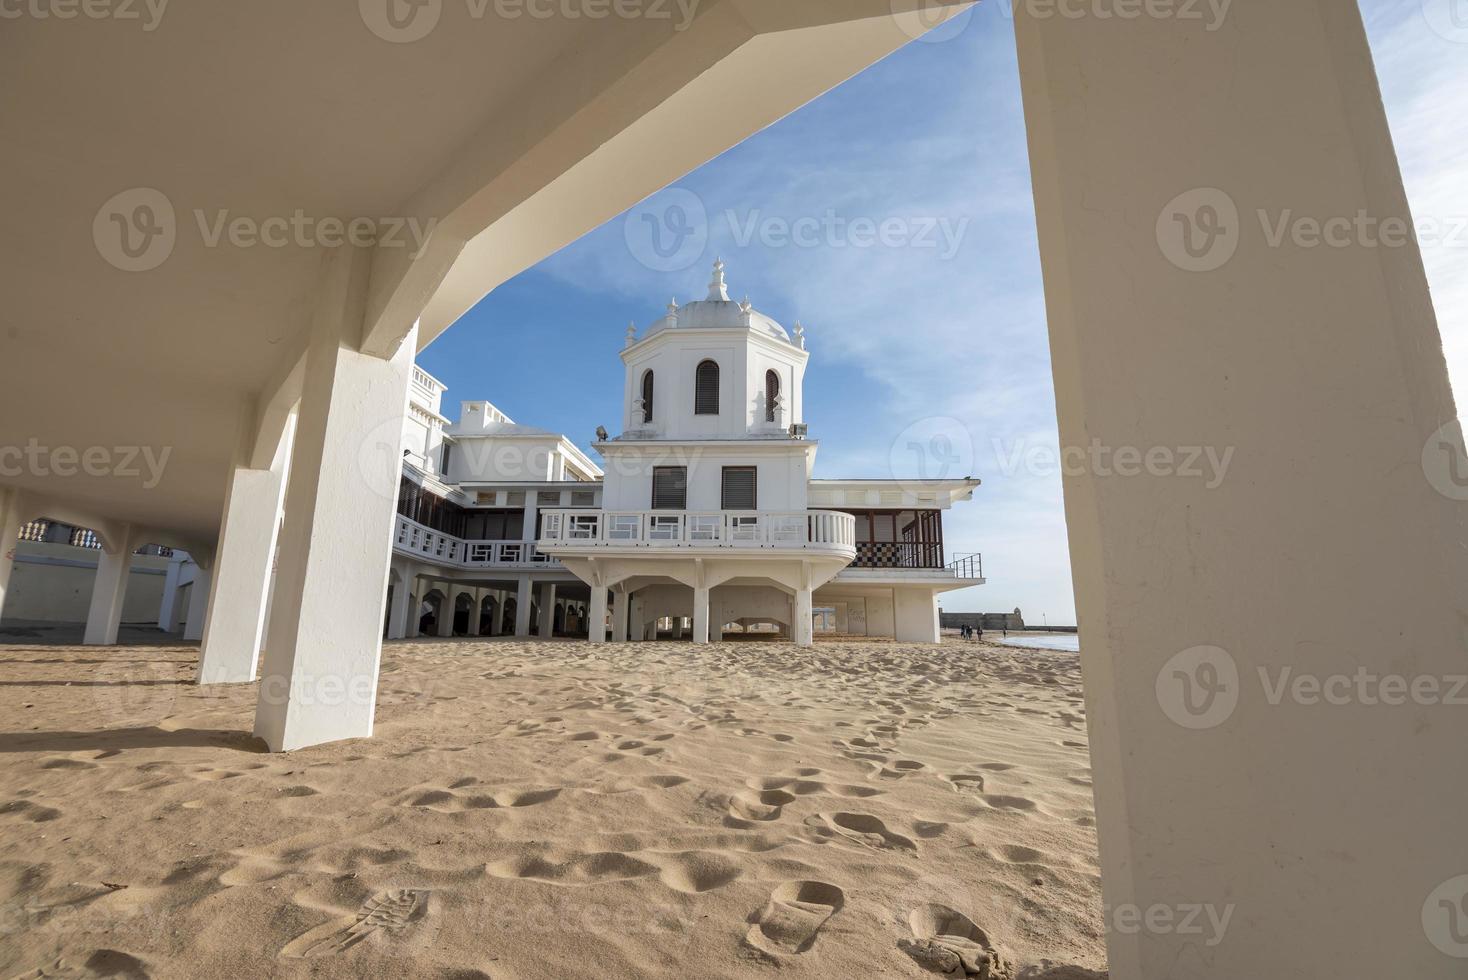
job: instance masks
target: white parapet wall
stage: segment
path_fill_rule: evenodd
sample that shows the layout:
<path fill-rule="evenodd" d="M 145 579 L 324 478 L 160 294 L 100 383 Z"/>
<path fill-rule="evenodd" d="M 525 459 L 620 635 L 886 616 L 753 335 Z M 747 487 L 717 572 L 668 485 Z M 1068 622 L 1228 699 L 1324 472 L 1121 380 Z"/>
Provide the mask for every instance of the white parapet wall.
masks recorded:
<path fill-rule="evenodd" d="M 64 544 L 19 541 L 4 609 L 3 622 L 39 622 L 80 623 L 86 621 L 101 551 Z M 122 613 L 122 622 L 156 624 L 167 572 L 168 559 L 152 555 L 133 557 Z"/>

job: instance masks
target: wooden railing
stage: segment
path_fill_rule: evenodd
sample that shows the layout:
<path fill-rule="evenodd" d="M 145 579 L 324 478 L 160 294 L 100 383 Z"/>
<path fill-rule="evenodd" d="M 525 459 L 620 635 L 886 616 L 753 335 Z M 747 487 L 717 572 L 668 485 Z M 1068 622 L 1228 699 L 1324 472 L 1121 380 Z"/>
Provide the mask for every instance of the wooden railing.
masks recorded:
<path fill-rule="evenodd" d="M 541 547 L 672 548 L 739 548 L 773 550 L 820 550 L 855 555 L 855 521 L 851 514 L 829 511 L 771 512 L 729 511 L 700 512 L 659 510 L 649 511 L 599 511 L 550 509 L 542 511 Z"/>

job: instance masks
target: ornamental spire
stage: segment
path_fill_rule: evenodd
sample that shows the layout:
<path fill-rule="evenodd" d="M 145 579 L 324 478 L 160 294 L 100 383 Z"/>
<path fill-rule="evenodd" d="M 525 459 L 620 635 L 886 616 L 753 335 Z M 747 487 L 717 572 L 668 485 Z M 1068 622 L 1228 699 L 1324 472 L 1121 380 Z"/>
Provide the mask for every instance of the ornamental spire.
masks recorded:
<path fill-rule="evenodd" d="M 730 301 L 724 276 L 725 265 L 720 257 L 713 265 L 713 275 L 709 285 L 709 293 L 707 299 L 711 301 Z"/>

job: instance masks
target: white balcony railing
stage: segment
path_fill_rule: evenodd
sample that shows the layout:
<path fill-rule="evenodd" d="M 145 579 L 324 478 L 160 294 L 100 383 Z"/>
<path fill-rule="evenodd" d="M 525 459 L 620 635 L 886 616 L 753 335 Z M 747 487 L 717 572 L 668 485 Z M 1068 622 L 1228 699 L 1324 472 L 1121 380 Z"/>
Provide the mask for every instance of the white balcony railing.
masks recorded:
<path fill-rule="evenodd" d="M 531 567 L 560 566 L 555 558 L 540 551 L 533 542 L 465 540 L 436 531 L 399 514 L 394 542 L 396 550 L 444 564 L 468 568 L 497 567 Z"/>
<path fill-rule="evenodd" d="M 781 550 L 815 550 L 855 555 L 855 518 L 850 514 L 828 511 L 772 512 L 727 511 L 701 512 L 681 511 L 622 511 L 542 510 L 541 548 L 713 548 Z"/>

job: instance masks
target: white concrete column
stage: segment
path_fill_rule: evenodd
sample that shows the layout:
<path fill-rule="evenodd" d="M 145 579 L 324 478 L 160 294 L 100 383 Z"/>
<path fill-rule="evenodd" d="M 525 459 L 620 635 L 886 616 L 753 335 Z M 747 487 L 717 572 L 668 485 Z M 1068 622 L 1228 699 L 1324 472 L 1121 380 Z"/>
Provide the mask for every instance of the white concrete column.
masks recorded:
<path fill-rule="evenodd" d="M 532 583 L 529 575 L 521 575 L 517 582 L 515 629 L 514 636 L 523 638 L 530 636 L 530 626 L 532 610 Z"/>
<path fill-rule="evenodd" d="M 1464 449 L 1421 258 L 1409 230 L 1390 244 L 1389 222 L 1412 224 L 1357 3 L 1298 0 L 1234 5 L 1216 30 L 1182 17 L 1016 19 L 1062 447 L 1081 451 L 1064 479 L 1106 907 L 1141 911 L 1136 928 L 1107 930 L 1113 978 L 1366 977 L 1461 980 L 1468 965 L 1468 836 L 1464 832 L 1468 712 L 1445 697 L 1468 665 L 1464 584 L 1468 582 L 1468 514 L 1460 481 Z M 1229 918 L 1225 930 L 1175 928 L 1190 908 Z"/>
<path fill-rule="evenodd" d="M 13 488 L 0 488 L 0 618 L 3 618 L 5 599 L 11 578 L 18 541 L 18 535 L 23 517 L 21 510 L 20 492 Z"/>
<path fill-rule="evenodd" d="M 202 634 L 202 647 L 197 678 L 198 684 L 254 682 L 264 632 L 267 598 L 269 593 L 295 417 L 290 418 L 269 469 L 252 469 L 240 464 L 249 459 L 254 447 L 255 427 L 251 424 L 241 441 L 226 492 L 216 558 L 211 568 L 211 589 Z"/>
<path fill-rule="evenodd" d="M 397 576 L 397 580 L 390 588 L 390 604 L 388 634 L 390 639 L 405 639 L 408 635 L 408 624 L 410 609 L 410 597 L 414 578 L 408 570 L 404 570 Z"/>
<path fill-rule="evenodd" d="M 893 590 L 894 636 L 898 641 L 920 643 L 939 643 L 941 638 L 938 622 L 938 607 L 936 595 L 929 589 L 898 588 Z"/>
<path fill-rule="evenodd" d="M 630 614 L 629 641 L 634 642 L 642 642 L 646 640 L 646 624 L 644 616 L 644 600 L 634 593 L 630 598 L 629 608 Z"/>
<path fill-rule="evenodd" d="M 169 633 L 177 631 L 179 615 L 178 603 L 180 587 L 179 583 L 184 563 L 184 558 L 176 554 L 169 560 L 161 598 L 158 622 L 159 629 Z"/>
<path fill-rule="evenodd" d="M 526 489 L 525 494 L 525 500 L 522 523 L 522 532 L 521 541 L 526 542 L 533 542 L 537 541 L 536 526 L 538 514 L 538 508 L 537 491 L 533 489 Z"/>
<path fill-rule="evenodd" d="M 406 637 L 411 639 L 421 637 L 421 619 L 423 611 L 424 580 L 415 574 L 409 581 L 409 589 L 411 593 L 409 600 L 410 605 L 406 625 Z"/>
<path fill-rule="evenodd" d="M 503 632 L 503 601 L 504 595 L 501 590 L 490 590 L 494 600 L 494 614 L 491 619 L 489 636 L 500 636 Z"/>
<path fill-rule="evenodd" d="M 710 590 L 704 586 L 696 586 L 693 591 L 692 642 L 696 644 L 707 644 L 709 640 L 709 608 Z"/>
<path fill-rule="evenodd" d="M 587 613 L 588 638 L 591 643 L 604 643 L 606 639 L 606 623 L 608 604 L 607 590 L 602 586 L 593 585 L 590 590 L 591 594 L 590 603 Z"/>
<path fill-rule="evenodd" d="M 371 255 L 344 246 L 332 256 L 309 343 L 291 469 L 274 604 L 270 619 L 255 731 L 275 751 L 372 734 L 381 644 L 381 624 L 401 468 L 401 438 L 417 332 L 415 325 L 389 361 L 357 351 Z"/>
<path fill-rule="evenodd" d="M 615 592 L 612 613 L 612 631 L 611 640 L 615 643 L 626 643 L 630 619 L 630 594 L 620 590 Z"/>
<path fill-rule="evenodd" d="M 83 641 L 85 645 L 116 645 L 133 551 L 131 528 L 121 525 L 109 547 L 100 551 Z"/>
<path fill-rule="evenodd" d="M 553 636 L 554 622 L 554 616 L 556 601 L 557 585 L 552 582 L 542 582 L 540 586 L 540 597 L 539 636 L 543 638 L 549 638 Z"/>
<path fill-rule="evenodd" d="M 797 589 L 794 599 L 792 616 L 793 620 L 792 626 L 794 643 L 799 647 L 811 647 L 814 643 L 813 610 L 813 594 L 808 585 Z"/>
<path fill-rule="evenodd" d="M 449 582 L 441 582 L 438 587 L 445 597 L 441 602 L 435 632 L 436 636 L 442 638 L 451 638 L 454 634 L 454 622 L 458 596 L 461 590 Z"/>
<path fill-rule="evenodd" d="M 194 580 L 189 592 L 189 600 L 184 622 L 183 639 L 188 641 L 202 640 L 205 631 L 209 602 L 212 590 L 212 568 L 207 570 L 195 563 L 194 570 Z"/>

